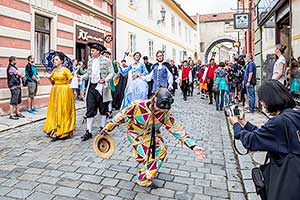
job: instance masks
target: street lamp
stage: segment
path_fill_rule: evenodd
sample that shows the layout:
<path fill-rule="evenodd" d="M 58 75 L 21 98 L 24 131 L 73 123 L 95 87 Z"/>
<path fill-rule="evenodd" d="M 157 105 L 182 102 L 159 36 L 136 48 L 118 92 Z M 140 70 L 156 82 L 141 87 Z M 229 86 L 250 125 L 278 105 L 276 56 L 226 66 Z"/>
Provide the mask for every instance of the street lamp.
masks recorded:
<path fill-rule="evenodd" d="M 163 23 L 165 21 L 165 17 L 166 11 L 163 6 L 160 12 L 161 13 L 161 17 L 162 19 L 157 21 L 157 24 Z"/>

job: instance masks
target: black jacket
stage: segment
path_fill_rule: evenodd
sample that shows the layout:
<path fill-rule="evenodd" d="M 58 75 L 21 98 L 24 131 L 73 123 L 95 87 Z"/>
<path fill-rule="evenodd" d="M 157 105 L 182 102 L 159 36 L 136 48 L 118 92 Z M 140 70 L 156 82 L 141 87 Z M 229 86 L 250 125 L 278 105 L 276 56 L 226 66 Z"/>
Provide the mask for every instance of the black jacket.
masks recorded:
<path fill-rule="evenodd" d="M 292 153 L 300 155 L 300 110 L 286 109 L 279 114 L 279 115 L 272 118 L 264 125 L 260 128 L 257 127 L 248 122 L 244 128 L 238 123 L 234 124 L 233 128 L 234 130 L 234 135 L 235 139 L 239 139 L 242 143 L 244 147 L 250 150 L 255 151 L 265 151 L 277 153 L 288 153 L 287 142 L 285 132 L 285 121 L 286 121 L 288 129 L 292 138 L 290 138 L 292 150 Z"/>

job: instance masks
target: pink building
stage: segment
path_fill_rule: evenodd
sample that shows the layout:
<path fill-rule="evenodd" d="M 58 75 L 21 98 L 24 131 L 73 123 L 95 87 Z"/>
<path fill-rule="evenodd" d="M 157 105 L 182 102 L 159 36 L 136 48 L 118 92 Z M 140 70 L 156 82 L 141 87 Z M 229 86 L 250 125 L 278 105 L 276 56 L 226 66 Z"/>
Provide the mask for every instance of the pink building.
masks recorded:
<path fill-rule="evenodd" d="M 8 114 L 9 106 L 10 93 L 7 87 L 6 70 L 8 63 L 8 56 L 17 56 L 17 65 L 22 71 L 27 63 L 27 57 L 32 54 L 35 58 L 35 61 L 40 77 L 42 77 L 39 87 L 36 102 L 39 107 L 47 105 L 49 92 L 51 87 L 48 81 L 45 77 L 46 73 L 41 63 L 43 53 L 51 49 L 62 51 L 71 58 L 75 58 L 86 63 L 88 59 L 88 51 L 87 42 L 99 42 L 105 45 L 108 49 L 112 49 L 114 56 L 115 36 L 115 4 L 113 0 L 36 0 L 0 0 L 0 97 L 0 115 Z M 22 90 L 23 97 L 22 106 L 25 110 L 27 103 L 27 89 L 25 86 Z M 114 39 L 111 42 L 110 38 Z"/>

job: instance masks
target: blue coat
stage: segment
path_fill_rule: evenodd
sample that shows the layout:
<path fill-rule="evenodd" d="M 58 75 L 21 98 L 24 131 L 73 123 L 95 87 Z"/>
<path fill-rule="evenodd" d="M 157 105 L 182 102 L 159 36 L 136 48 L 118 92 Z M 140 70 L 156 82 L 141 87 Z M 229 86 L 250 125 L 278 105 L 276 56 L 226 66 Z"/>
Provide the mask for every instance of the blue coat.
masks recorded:
<path fill-rule="evenodd" d="M 288 118 L 287 125 L 289 131 L 291 136 L 290 140 L 292 153 L 300 155 L 300 110 L 295 110 L 288 108 L 281 112 L 279 115 L 272 118 L 264 125 L 260 129 L 249 122 L 246 124 L 244 128 L 238 123 L 234 124 L 233 128 L 234 130 L 234 135 L 235 139 L 239 139 L 242 143 L 244 147 L 250 150 L 255 151 L 265 151 L 277 153 L 288 153 L 287 141 L 285 133 L 284 118 Z"/>

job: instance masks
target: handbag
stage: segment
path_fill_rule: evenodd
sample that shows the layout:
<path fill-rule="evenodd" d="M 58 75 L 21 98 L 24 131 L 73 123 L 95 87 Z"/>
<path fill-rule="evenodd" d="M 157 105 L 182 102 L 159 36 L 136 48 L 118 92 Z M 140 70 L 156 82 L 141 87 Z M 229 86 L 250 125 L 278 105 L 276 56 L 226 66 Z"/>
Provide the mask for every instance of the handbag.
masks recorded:
<path fill-rule="evenodd" d="M 218 92 L 219 90 L 219 83 L 215 81 L 213 85 L 213 90 L 214 92 Z"/>
<path fill-rule="evenodd" d="M 261 197 L 262 200 L 298 200 L 300 196 L 300 156 L 292 153 L 291 148 L 291 135 L 288 130 L 287 117 L 285 116 L 283 121 L 285 129 L 285 135 L 287 140 L 288 150 L 288 154 L 272 153 L 269 151 L 265 160 L 265 164 L 253 169 L 252 170 L 252 177 L 256 190 L 257 194 Z M 266 160 L 270 160 L 269 164 Z"/>
<path fill-rule="evenodd" d="M 28 79 L 26 77 L 22 77 L 21 80 L 22 80 L 22 84 L 23 86 L 27 86 L 28 84 Z"/>

